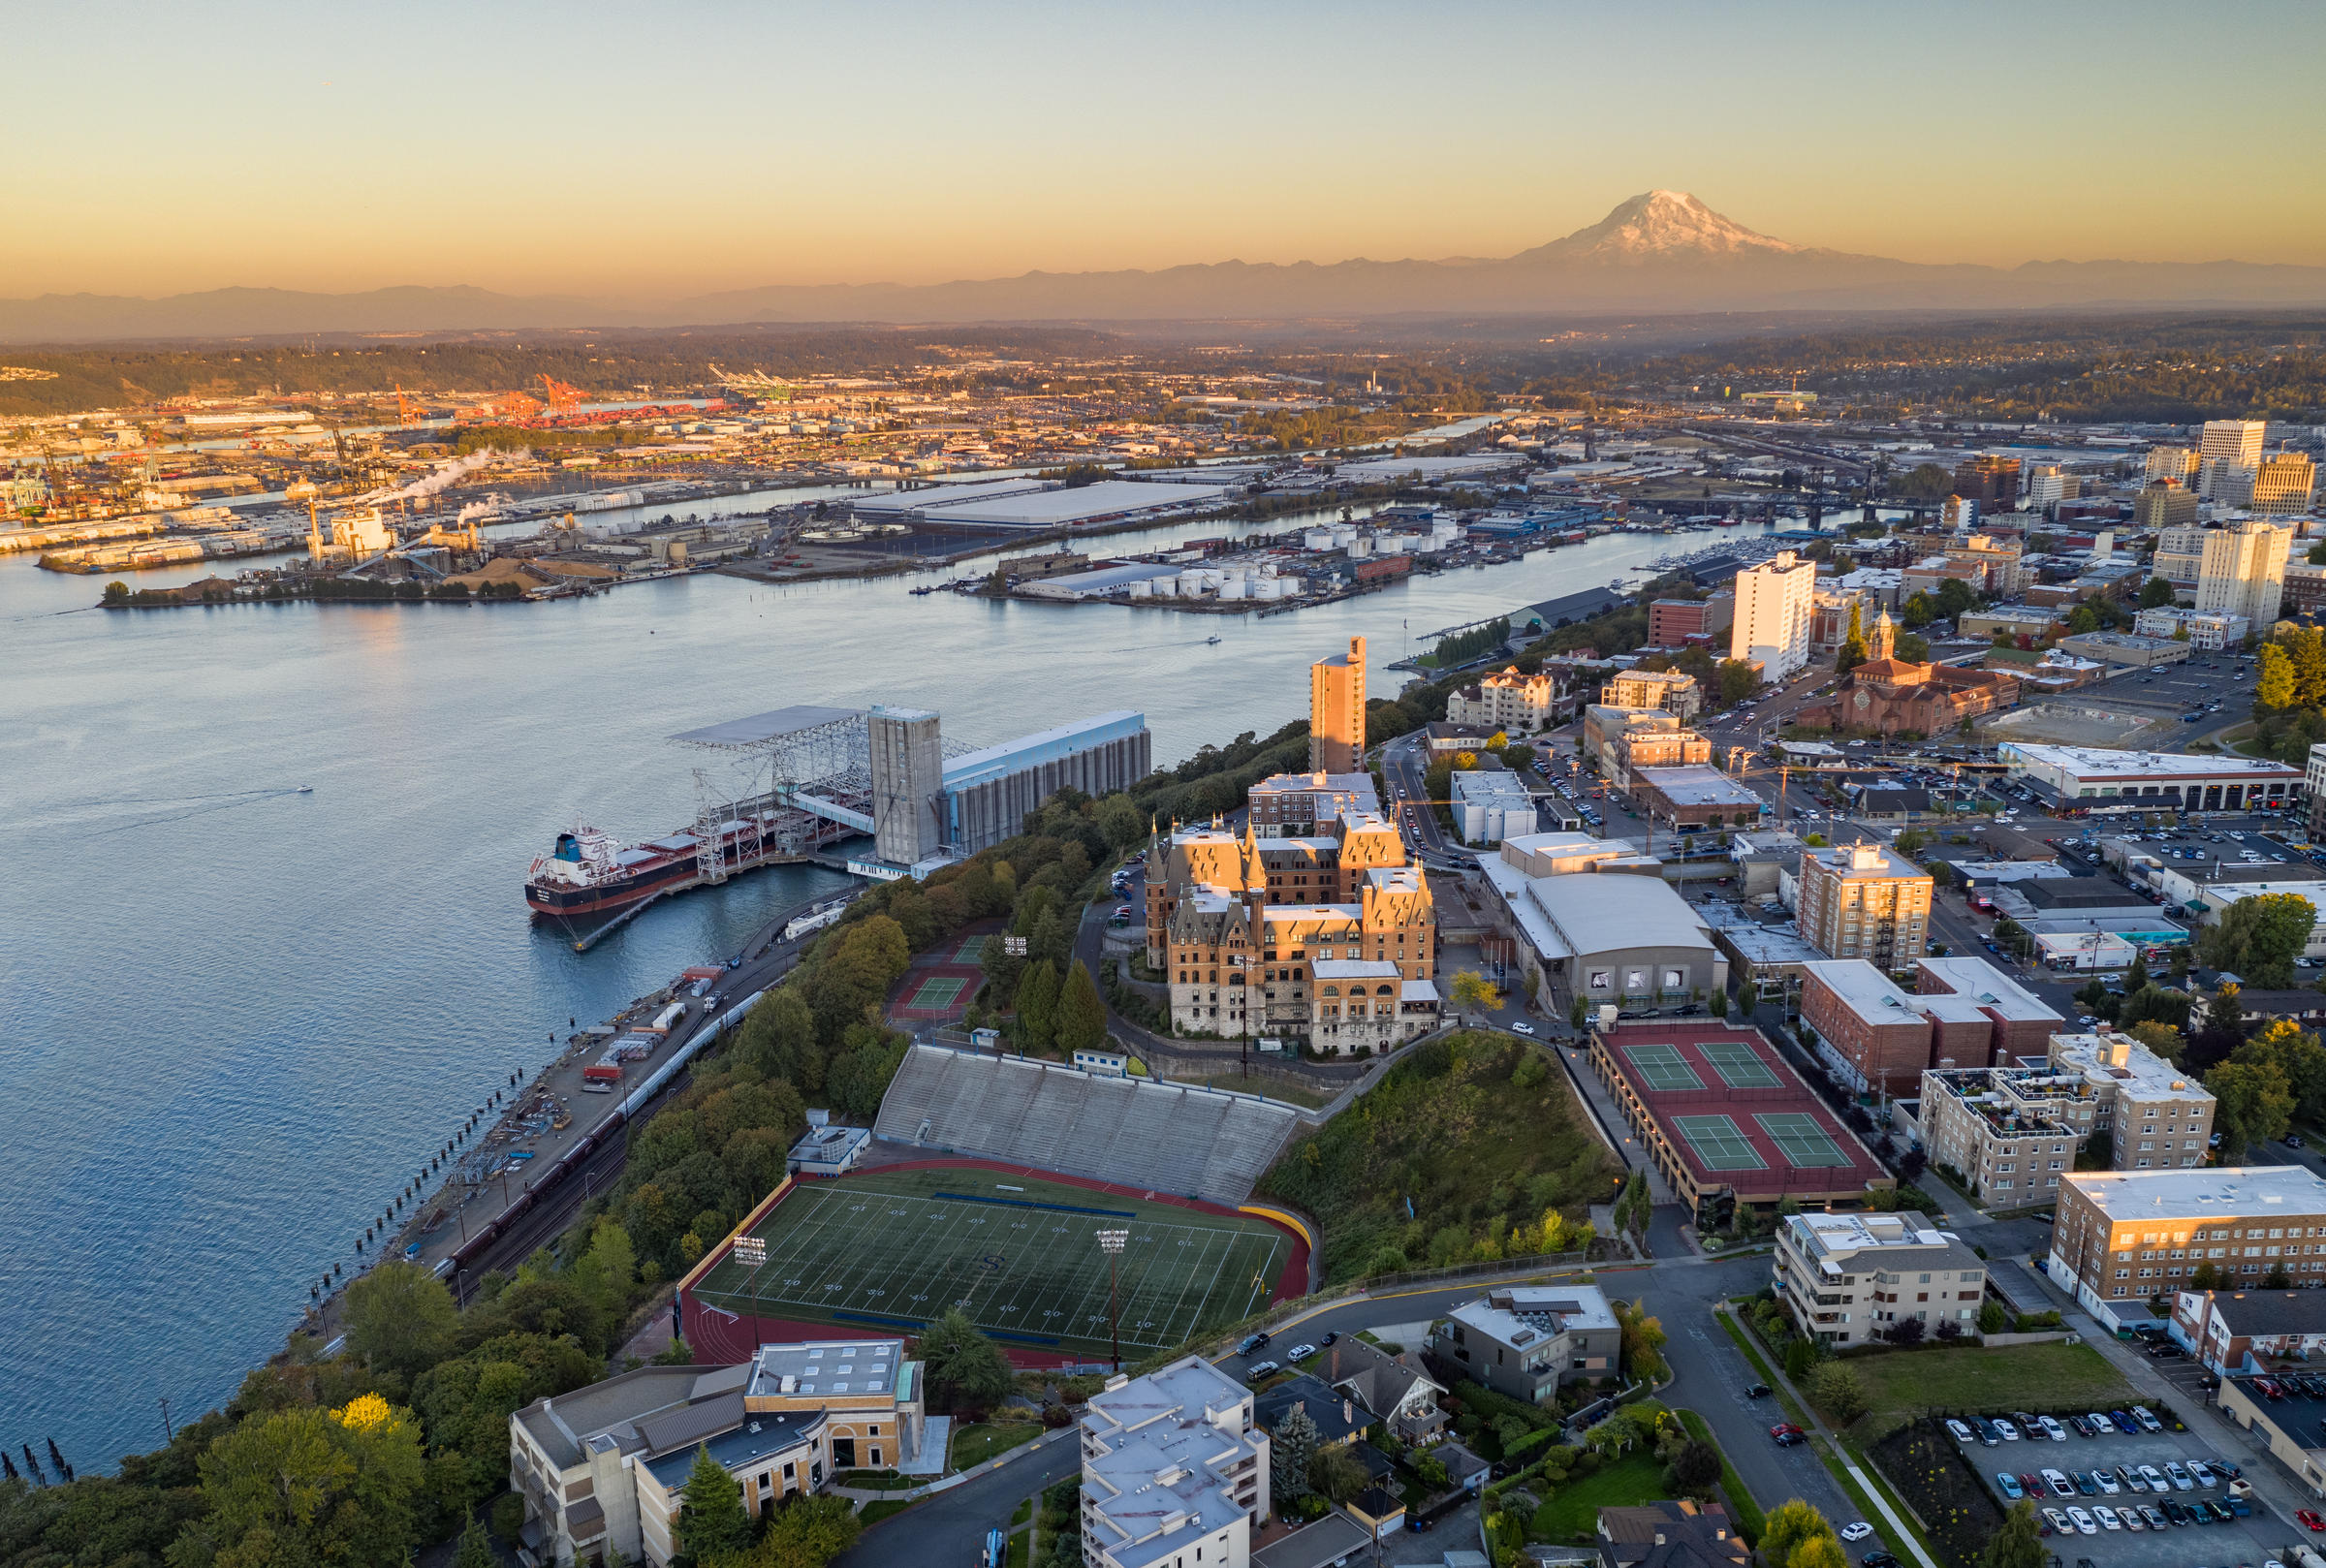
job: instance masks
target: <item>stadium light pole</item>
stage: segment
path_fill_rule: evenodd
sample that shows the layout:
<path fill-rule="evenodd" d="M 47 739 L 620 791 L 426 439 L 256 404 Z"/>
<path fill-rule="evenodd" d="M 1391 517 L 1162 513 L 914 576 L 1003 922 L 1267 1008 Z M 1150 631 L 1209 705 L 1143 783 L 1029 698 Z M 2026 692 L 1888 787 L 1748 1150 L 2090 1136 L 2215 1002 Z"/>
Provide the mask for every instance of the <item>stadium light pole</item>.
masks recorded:
<path fill-rule="evenodd" d="M 1128 1230 L 1103 1230 L 1096 1233 L 1097 1241 L 1109 1258 L 1111 1340 L 1114 1372 L 1120 1373 L 1118 1296 L 1116 1290 L 1118 1260 L 1128 1237 Z"/>

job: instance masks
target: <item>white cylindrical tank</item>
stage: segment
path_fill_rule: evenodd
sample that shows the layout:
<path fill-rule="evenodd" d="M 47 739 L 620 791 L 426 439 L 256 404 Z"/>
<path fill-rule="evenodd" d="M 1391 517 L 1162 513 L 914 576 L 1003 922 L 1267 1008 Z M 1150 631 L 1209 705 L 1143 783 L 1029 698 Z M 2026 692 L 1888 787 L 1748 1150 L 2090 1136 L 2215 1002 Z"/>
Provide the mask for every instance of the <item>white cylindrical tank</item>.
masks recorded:
<path fill-rule="evenodd" d="M 1136 599 L 1152 597 L 1155 591 L 1153 580 L 1134 580 L 1128 586 L 1129 597 Z"/>
<path fill-rule="evenodd" d="M 1335 548 L 1333 529 L 1327 527 L 1306 529 L 1303 536 L 1303 548 L 1312 551 L 1322 551 Z"/>
<path fill-rule="evenodd" d="M 1365 558 L 1371 554 L 1372 540 L 1368 537 L 1359 537 L 1351 541 L 1347 548 L 1347 553 L 1351 559 Z"/>
<path fill-rule="evenodd" d="M 1220 582 L 1218 589 L 1218 597 L 1222 600 L 1241 600 L 1246 598 L 1246 583 L 1241 579 L 1231 579 Z"/>

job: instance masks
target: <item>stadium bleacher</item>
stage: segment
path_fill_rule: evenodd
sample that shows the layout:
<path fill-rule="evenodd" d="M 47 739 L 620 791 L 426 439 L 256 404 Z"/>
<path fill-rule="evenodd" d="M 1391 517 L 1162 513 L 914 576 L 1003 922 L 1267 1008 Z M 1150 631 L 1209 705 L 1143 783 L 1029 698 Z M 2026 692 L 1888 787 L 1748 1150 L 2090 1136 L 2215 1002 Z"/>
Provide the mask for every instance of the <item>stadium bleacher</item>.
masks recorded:
<path fill-rule="evenodd" d="M 1245 1200 L 1299 1119 L 1290 1107 L 1210 1090 L 1145 1080 L 1096 1077 L 1056 1063 L 990 1056 L 918 1044 L 909 1050 L 883 1100 L 873 1130 L 880 1138 L 1222 1203 Z"/>

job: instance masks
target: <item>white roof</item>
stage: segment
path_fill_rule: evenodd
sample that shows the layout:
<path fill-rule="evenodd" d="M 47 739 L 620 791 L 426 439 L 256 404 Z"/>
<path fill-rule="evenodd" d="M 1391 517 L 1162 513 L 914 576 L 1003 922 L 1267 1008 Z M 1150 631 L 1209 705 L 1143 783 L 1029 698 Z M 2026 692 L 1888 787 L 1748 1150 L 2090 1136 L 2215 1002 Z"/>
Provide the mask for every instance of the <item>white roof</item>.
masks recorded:
<path fill-rule="evenodd" d="M 1540 956 L 1555 958 L 1640 948 L 1682 948 L 1711 952 L 1713 946 L 1695 911 L 1661 877 L 1625 873 L 1580 872 L 1536 878 L 1496 857 L 1480 861 L 1481 868 Z"/>
<path fill-rule="evenodd" d="M 1817 979 L 1859 1017 L 1877 1023 L 1920 1019 L 1921 1015 L 1905 992 L 1870 962 L 1861 959 L 1840 959 L 1805 963 L 1805 973 Z"/>
<path fill-rule="evenodd" d="M 2145 777 L 2183 774 L 2209 776 L 2242 773 L 2299 777 L 2301 770 L 2273 761 L 2241 757 L 2225 753 L 2199 755 L 2131 751 L 2074 746 L 2007 742 L 2001 750 L 2002 760 L 2053 768 L 2084 778 Z"/>
<path fill-rule="evenodd" d="M 1700 764 L 1666 768 L 1642 768 L 1634 770 L 1637 780 L 1652 787 L 1675 805 L 1744 805 L 1759 810 L 1766 804 L 1762 798 L 1720 769 Z"/>
<path fill-rule="evenodd" d="M 2065 1182 L 2090 1200 L 2111 1220 L 2186 1219 L 2276 1213 L 2326 1214 L 2326 1181 L 2304 1166 L 2250 1166 L 2246 1167 L 2131 1172 L 2092 1172 L 2066 1174 Z"/>
<path fill-rule="evenodd" d="M 2051 1036 L 2050 1058 L 2056 1066 L 2080 1072 L 2089 1081 L 2108 1080 L 2118 1084 L 2120 1091 L 2141 1100 L 2177 1099 L 2198 1104 L 2212 1103 L 2216 1098 L 2196 1079 L 2125 1036 L 2059 1033 Z M 2110 1060 L 2110 1044 L 2124 1046 L 2122 1063 Z"/>

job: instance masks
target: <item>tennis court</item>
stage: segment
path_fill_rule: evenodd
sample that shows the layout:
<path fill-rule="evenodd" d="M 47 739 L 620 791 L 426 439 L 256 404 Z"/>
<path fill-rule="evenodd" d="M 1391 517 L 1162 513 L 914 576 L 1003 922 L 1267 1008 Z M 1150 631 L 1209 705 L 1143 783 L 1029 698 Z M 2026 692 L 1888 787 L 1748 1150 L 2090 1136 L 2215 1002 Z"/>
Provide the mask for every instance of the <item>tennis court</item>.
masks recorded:
<path fill-rule="evenodd" d="M 937 1011 L 951 1008 L 968 982 L 963 978 L 948 976 L 934 976 L 923 981 L 905 1004 L 906 1008 Z"/>
<path fill-rule="evenodd" d="M 1731 1088 L 1762 1088 L 1778 1086 L 1780 1079 L 1771 1066 L 1748 1044 L 1731 1040 L 1700 1043 L 1697 1048 L 1700 1054 Z"/>
<path fill-rule="evenodd" d="M 1676 1047 L 1668 1044 L 1627 1045 L 1621 1048 L 1634 1072 L 1650 1090 L 1661 1092 L 1702 1090 L 1705 1086 L 1700 1077 Z"/>
<path fill-rule="evenodd" d="M 974 934 L 964 938 L 950 961 L 961 964 L 975 965 L 981 964 L 987 936 L 983 934 Z"/>
<path fill-rule="evenodd" d="M 1766 1169 L 1765 1163 L 1731 1117 L 1723 1114 L 1674 1117 L 1673 1124 L 1692 1147 L 1706 1168 L 1713 1171 Z"/>
<path fill-rule="evenodd" d="M 1790 1166 L 1799 1169 L 1847 1167 L 1853 1162 L 1809 1113 L 1795 1112 L 1756 1115 L 1755 1119 L 1764 1133 L 1776 1145 Z"/>
<path fill-rule="evenodd" d="M 885 1172 L 802 1184 L 754 1228 L 766 1243 L 766 1264 L 755 1269 L 732 1255 L 721 1258 L 693 1293 L 700 1302 L 724 1312 L 912 1332 L 955 1306 L 1004 1345 L 1106 1355 L 1109 1344 L 1109 1263 L 1097 1234 L 1114 1229 L 1129 1233 L 1118 1265 L 1121 1344 L 1126 1357 L 1177 1346 L 1207 1328 L 1241 1320 L 1271 1301 L 1293 1245 L 1281 1231 L 1253 1217 L 1214 1214 L 1016 1176 L 1000 1181 L 990 1170 L 946 1169 Z"/>

